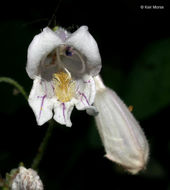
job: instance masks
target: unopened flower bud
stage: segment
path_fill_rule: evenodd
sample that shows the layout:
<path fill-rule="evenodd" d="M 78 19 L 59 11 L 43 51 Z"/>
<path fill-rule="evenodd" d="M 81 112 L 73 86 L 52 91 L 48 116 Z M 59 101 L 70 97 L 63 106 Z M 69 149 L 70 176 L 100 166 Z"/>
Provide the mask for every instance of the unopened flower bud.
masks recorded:
<path fill-rule="evenodd" d="M 95 118 L 96 119 L 97 127 L 103 143 L 106 153 L 106 157 L 111 160 L 123 166 L 127 170 L 133 174 L 137 173 L 141 170 L 145 168 L 146 163 L 148 159 L 148 155 L 149 149 L 148 144 L 143 131 L 134 117 L 127 107 L 114 91 L 106 87 L 101 80 L 100 76 L 95 77 L 96 91 L 95 105 L 99 113 Z"/>
<path fill-rule="evenodd" d="M 39 176 L 38 176 L 37 172 L 32 169 L 27 169 L 23 167 L 19 167 L 19 171 L 13 181 L 11 186 L 11 190 L 43 190 L 43 185 L 41 181 Z"/>

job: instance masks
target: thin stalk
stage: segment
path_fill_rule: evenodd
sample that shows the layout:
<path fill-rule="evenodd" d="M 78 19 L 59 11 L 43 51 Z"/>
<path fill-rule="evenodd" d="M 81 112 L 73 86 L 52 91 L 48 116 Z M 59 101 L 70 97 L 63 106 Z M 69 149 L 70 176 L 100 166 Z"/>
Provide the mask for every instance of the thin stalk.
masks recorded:
<path fill-rule="evenodd" d="M 28 97 L 26 91 L 24 89 L 18 82 L 11 78 L 7 77 L 0 77 L 0 83 L 3 82 L 10 84 L 16 87 L 19 91 L 24 97 L 27 101 Z"/>
<path fill-rule="evenodd" d="M 46 150 L 48 143 L 49 140 L 51 136 L 54 125 L 53 121 L 51 121 L 53 120 L 49 121 L 49 125 L 44 138 L 40 145 L 38 149 L 38 152 L 33 161 L 32 164 L 31 168 L 35 170 L 37 170 L 39 165 Z"/>

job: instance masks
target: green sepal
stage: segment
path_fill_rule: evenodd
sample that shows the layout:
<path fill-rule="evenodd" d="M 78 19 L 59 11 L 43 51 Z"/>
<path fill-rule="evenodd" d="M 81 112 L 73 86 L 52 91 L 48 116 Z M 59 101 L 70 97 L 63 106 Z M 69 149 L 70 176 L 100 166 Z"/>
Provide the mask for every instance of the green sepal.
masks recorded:
<path fill-rule="evenodd" d="M 55 32 L 56 31 L 59 29 L 59 26 L 55 26 L 52 30 Z"/>

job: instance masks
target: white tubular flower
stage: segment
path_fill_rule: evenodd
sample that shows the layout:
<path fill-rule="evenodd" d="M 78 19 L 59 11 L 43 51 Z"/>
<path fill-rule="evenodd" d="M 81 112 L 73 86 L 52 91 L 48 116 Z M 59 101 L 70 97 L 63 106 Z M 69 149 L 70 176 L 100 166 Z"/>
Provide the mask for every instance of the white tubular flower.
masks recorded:
<path fill-rule="evenodd" d="M 19 167 L 19 171 L 14 179 L 13 179 L 11 187 L 11 190 L 43 190 L 43 185 L 37 173 L 37 172 L 32 169 L 27 169 L 23 167 Z"/>
<path fill-rule="evenodd" d="M 99 114 L 95 117 L 97 125 L 106 153 L 106 157 L 111 160 L 121 165 L 126 169 L 133 174 L 135 174 L 141 170 L 144 169 L 148 158 L 149 149 L 147 141 L 143 132 L 141 128 L 136 120 L 124 103 L 120 99 L 114 91 L 106 87 L 101 80 L 100 76 L 95 76 L 96 92 L 96 96 L 94 104 L 99 112 Z"/>
<path fill-rule="evenodd" d="M 62 28 L 59 27 L 55 27 L 55 31 L 47 27 L 39 34 L 34 37 L 28 49 L 28 53 L 26 70 L 30 78 L 34 80 L 33 86 L 28 101 L 35 114 L 38 125 L 42 125 L 53 117 L 53 110 L 54 112 L 54 119 L 59 123 L 70 127 L 71 125 L 70 116 L 74 106 L 75 105 L 78 110 L 86 110 L 90 114 L 96 114 L 95 108 L 92 105 L 94 101 L 96 91 L 93 77 L 97 75 L 101 68 L 101 60 L 97 44 L 96 42 L 89 32 L 87 26 L 81 26 L 78 30 L 71 34 Z"/>

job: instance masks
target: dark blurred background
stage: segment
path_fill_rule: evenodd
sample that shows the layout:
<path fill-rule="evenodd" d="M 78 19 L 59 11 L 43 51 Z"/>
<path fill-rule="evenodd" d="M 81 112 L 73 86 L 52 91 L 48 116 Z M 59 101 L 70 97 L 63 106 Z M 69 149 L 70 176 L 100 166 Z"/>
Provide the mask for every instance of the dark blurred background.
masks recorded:
<path fill-rule="evenodd" d="M 93 117 L 89 116 L 84 112 L 73 111 L 71 118 L 73 124 L 72 129 L 56 124 L 46 152 L 40 165 L 39 172 L 40 176 L 44 183 L 45 189 L 50 190 L 66 190 L 107 189 L 120 190 L 129 189 L 133 190 L 144 189 L 151 189 L 170 190 L 169 172 L 170 144 L 169 134 L 170 92 L 170 9 L 166 1 L 113 1 L 67 0 L 55 1 L 50 0 L 46 1 L 7 1 L 0 4 L 0 76 L 6 76 L 14 79 L 24 86 L 28 94 L 32 86 L 32 80 L 28 78 L 25 68 L 27 56 L 27 48 L 33 37 L 41 31 L 47 25 L 53 26 L 56 24 L 66 28 L 72 32 L 82 25 L 87 25 L 91 34 L 92 34 L 98 43 L 102 59 L 103 67 L 101 73 L 106 85 L 115 90 L 127 105 L 134 105 L 133 113 L 139 121 L 148 139 L 150 146 L 150 157 L 147 169 L 138 175 L 133 176 L 125 172 L 118 166 L 104 158 L 104 150 L 97 131 Z M 23 161 L 26 167 L 30 167 L 32 161 L 37 151 L 39 145 L 47 129 L 48 124 L 39 127 L 36 123 L 34 114 L 22 95 L 18 93 L 14 87 L 4 83 L 0 83 L 0 174 L 4 177 L 5 173 L 18 166 L 19 162 Z M 164 6 L 160 9 L 148 8 L 144 5 L 151 5 Z"/>

